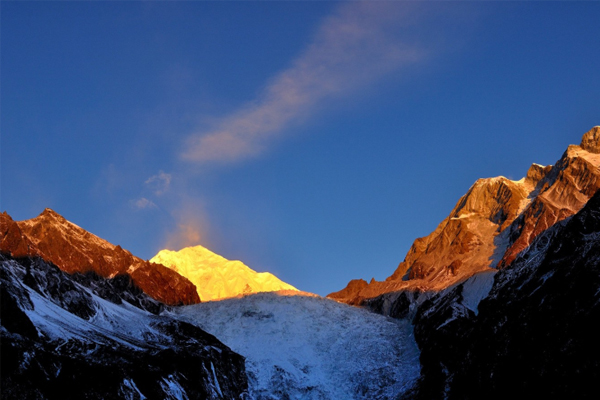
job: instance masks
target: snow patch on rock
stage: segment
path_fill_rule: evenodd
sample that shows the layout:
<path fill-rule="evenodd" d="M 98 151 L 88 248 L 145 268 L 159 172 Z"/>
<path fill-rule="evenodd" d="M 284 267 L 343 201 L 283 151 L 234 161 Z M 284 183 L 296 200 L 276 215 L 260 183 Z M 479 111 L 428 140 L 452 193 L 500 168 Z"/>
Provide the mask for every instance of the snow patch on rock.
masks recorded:
<path fill-rule="evenodd" d="M 498 270 L 491 270 L 478 273 L 464 282 L 463 290 L 462 294 L 463 298 L 462 304 L 472 311 L 477 315 L 478 313 L 478 306 L 481 300 L 489 294 L 494 282 L 494 277 Z"/>

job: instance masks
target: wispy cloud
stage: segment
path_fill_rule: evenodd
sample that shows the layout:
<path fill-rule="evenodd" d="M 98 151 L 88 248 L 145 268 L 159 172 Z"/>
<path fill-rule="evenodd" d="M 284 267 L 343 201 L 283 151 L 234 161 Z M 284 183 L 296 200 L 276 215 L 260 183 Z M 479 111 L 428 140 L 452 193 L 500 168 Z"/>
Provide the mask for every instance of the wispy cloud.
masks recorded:
<path fill-rule="evenodd" d="M 165 172 L 161 170 L 158 174 L 153 176 L 149 178 L 145 181 L 145 186 L 152 191 L 155 195 L 159 196 L 167 192 L 170 186 L 172 178 L 172 175 Z"/>
<path fill-rule="evenodd" d="M 406 65 L 413 64 L 423 59 L 425 51 L 404 34 L 413 17 L 413 2 L 351 2 L 342 4 L 333 15 L 325 19 L 313 36 L 312 42 L 292 63 L 269 82 L 261 95 L 254 100 L 217 122 L 212 130 L 198 132 L 187 138 L 181 157 L 185 160 L 198 163 L 231 163 L 259 155 L 291 124 L 311 114 L 319 103 L 331 98 L 338 98 Z"/>
<path fill-rule="evenodd" d="M 132 200 L 130 201 L 130 205 L 135 209 L 139 210 L 150 209 L 157 209 L 158 207 L 155 203 L 148 199 L 144 197 L 143 197 L 136 200 Z"/>

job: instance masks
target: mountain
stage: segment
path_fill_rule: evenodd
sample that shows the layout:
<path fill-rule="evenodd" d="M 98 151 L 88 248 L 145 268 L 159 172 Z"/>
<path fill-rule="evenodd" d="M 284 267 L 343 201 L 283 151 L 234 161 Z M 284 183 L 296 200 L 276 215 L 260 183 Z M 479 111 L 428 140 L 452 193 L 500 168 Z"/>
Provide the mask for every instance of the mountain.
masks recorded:
<path fill-rule="evenodd" d="M 596 327 L 600 314 L 600 126 L 584 134 L 580 145 L 571 145 L 553 166 L 532 165 L 524 178 L 516 182 L 503 177 L 478 180 L 458 202 L 448 217 L 429 236 L 417 239 L 394 273 L 385 282 L 352 280 L 344 290 L 330 295 L 334 300 L 304 296 L 294 289 L 260 294 L 260 285 L 286 285 L 270 274 L 256 273 L 238 261 L 227 260 L 199 246 L 175 252 L 163 251 L 153 259 L 169 265 L 144 261 L 86 231 L 49 209 L 33 220 L 15 221 L 6 213 L 0 214 L 0 315 L 1 389 L 3 398 L 77 399 L 81 398 L 130 399 L 334 399 L 401 399 L 405 400 L 506 398 L 520 396 L 553 399 L 598 397 L 595 388 L 600 376 L 600 348 L 597 344 Z M 198 301 L 232 295 L 230 299 L 202 303 Z M 341 302 L 364 306 L 353 308 Z"/>
<path fill-rule="evenodd" d="M 332 399 L 394 399 L 414 386 L 419 374 L 419 354 L 410 323 L 399 321 L 298 291 L 268 273 L 257 273 L 238 261 L 229 261 L 200 246 L 184 249 L 178 252 L 162 251 L 153 260 L 170 265 L 173 270 L 157 263 L 144 261 L 69 222 L 52 210 L 46 209 L 39 217 L 26 221 L 13 221 L 7 213 L 1 214 L 0 239 L 1 318 L 2 398 L 86 398 L 125 399 L 162 398 L 242 399 L 269 400 L 280 398 Z M 168 289 L 178 294 L 167 282 L 153 282 L 166 288 L 140 287 L 135 272 L 143 268 L 166 269 L 176 277 L 180 271 L 198 282 L 200 295 L 207 300 L 228 296 L 226 300 L 187 305 L 182 300 L 169 307 L 160 301 Z"/>
<path fill-rule="evenodd" d="M 492 274 L 493 279 L 486 279 L 481 273 L 434 296 L 420 305 L 414 319 L 415 337 L 421 351 L 422 374 L 418 384 L 403 398 L 414 400 L 438 398 L 457 399 L 507 398 L 521 396 L 549 399 L 589 399 L 597 397 L 596 385 L 600 378 L 600 350 L 597 337 L 597 323 L 600 319 L 600 192 L 597 192 L 578 213 L 555 224 L 540 234 L 504 268 Z"/>
<path fill-rule="evenodd" d="M 244 358 L 230 350 L 213 336 L 194 326 L 169 316 L 165 308 L 135 286 L 128 275 L 119 275 L 111 279 L 99 277 L 95 272 L 67 274 L 49 262 L 37 256 L 14 257 L 4 253 L 0 255 L 0 275 L 1 317 L 0 331 L 2 362 L 1 389 L 3 399 L 183 399 L 187 398 L 218 399 L 243 399 L 248 394 Z"/>
<path fill-rule="evenodd" d="M 520 252 L 527 248 L 538 235 L 553 225 L 578 212 L 600 187 L 600 127 L 596 126 L 584 135 L 580 145 L 571 145 L 555 165 L 545 166 L 533 164 L 523 179 L 515 181 L 503 177 L 480 179 L 461 197 L 448 217 L 428 236 L 415 240 L 405 258 L 391 276 L 382 282 L 358 280 L 351 281 L 346 288 L 327 296 L 333 299 L 350 304 L 363 304 L 386 294 L 400 292 L 410 297 L 415 293 L 436 292 L 462 281 L 477 273 L 495 268 L 503 268 L 510 264 Z"/>
<path fill-rule="evenodd" d="M 0 215 L 0 251 L 15 257 L 36 256 L 54 264 L 67 273 L 80 273 L 93 272 L 104 278 L 112 278 L 119 275 L 128 275 L 135 284 L 151 297 L 163 303 L 170 305 L 198 303 L 200 301 L 194 285 L 186 278 L 162 265 L 146 261 L 134 256 L 129 252 L 98 237 L 70 222 L 54 211 L 47 208 L 37 217 L 29 220 L 15 221 L 5 212 Z"/>
<path fill-rule="evenodd" d="M 153 298 L 168 305 L 195 304 L 202 300 L 207 301 L 253 293 L 272 291 L 297 291 L 297 289 L 267 272 L 257 273 L 239 261 L 230 261 L 201 246 L 190 247 L 178 251 L 162 250 L 149 261 L 142 260 L 126 250 L 94 235 L 69 221 L 54 211 L 47 208 L 37 217 L 29 220 L 15 221 L 5 212 L 0 215 L 0 251 L 15 257 L 30 256 L 38 256 L 54 264 L 67 273 L 85 272 L 92 271 L 104 278 L 112 278 L 118 275 L 130 276 L 135 285 Z"/>
<path fill-rule="evenodd" d="M 259 273 L 251 269 L 239 261 L 230 261 L 199 245 L 192 247 L 188 247 L 178 251 L 162 250 L 149 262 L 161 264 L 189 279 L 196 287 L 198 295 L 202 301 L 209 301 L 261 292 L 284 291 L 298 291 L 294 287 L 280 280 L 272 274 L 267 272 Z"/>
<path fill-rule="evenodd" d="M 271 292 L 175 308 L 171 311 L 178 318 L 215 335 L 234 351 L 246 357 L 249 396 L 255 400 L 296 399 L 319 400 L 391 400 L 413 387 L 420 371 L 419 354 L 410 322 L 396 320 L 320 297 L 299 295 L 289 296 Z"/>
<path fill-rule="evenodd" d="M 270 400 L 280 398 L 333 399 L 394 399 L 414 386 L 419 375 L 419 354 L 410 323 L 399 321 L 298 291 L 267 273 L 257 273 L 238 261 L 229 261 L 199 246 L 175 252 L 162 251 L 156 260 L 204 277 L 215 288 L 200 287 L 202 297 L 206 289 L 212 296 L 235 295 L 244 292 L 274 290 L 278 292 L 258 293 L 199 304 L 169 306 L 156 299 L 156 292 L 139 286 L 134 272 L 142 268 L 167 268 L 160 264 L 144 261 L 69 222 L 48 208 L 36 219 L 16 222 L 5 213 L 1 215 L 0 238 L 1 319 L 0 330 L 2 361 L 2 398 L 76 399 L 80 398 L 127 399 L 241 399 Z"/>
<path fill-rule="evenodd" d="M 544 167 L 534 164 L 522 181 L 512 181 L 502 177 L 480 180 L 459 201 L 449 216 L 427 237 L 418 239 L 393 275 L 384 282 L 351 281 L 345 289 L 329 296 L 340 301 L 361 305 L 374 312 L 411 322 L 420 352 L 421 373 L 416 385 L 399 397 L 405 400 L 505 398 L 519 396 L 554 399 L 598 397 L 594 388 L 600 376 L 600 353 L 594 333 L 600 312 L 600 128 L 596 127 L 584 134 L 580 145 L 570 145 L 556 165 Z"/>

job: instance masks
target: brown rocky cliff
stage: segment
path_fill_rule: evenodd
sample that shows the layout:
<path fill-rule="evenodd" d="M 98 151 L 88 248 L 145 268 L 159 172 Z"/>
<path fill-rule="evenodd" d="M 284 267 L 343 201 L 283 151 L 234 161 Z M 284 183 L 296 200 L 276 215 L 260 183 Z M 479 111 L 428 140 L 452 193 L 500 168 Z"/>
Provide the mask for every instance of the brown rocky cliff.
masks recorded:
<path fill-rule="evenodd" d="M 494 238 L 511 224 L 527 202 L 527 197 L 535 188 L 536 182 L 529 180 L 513 181 L 503 177 L 479 179 L 457 203 L 448 217 L 442 221 L 434 231 L 427 236 L 416 239 L 405 258 L 390 277 L 384 282 L 373 281 L 362 286 L 351 285 L 340 291 L 327 296 L 350 304 L 360 304 L 362 300 L 379 296 L 384 293 L 406 289 L 426 291 L 443 289 L 478 272 L 489 268 L 490 262 L 495 250 Z"/>
<path fill-rule="evenodd" d="M 333 299 L 342 301 L 353 298 L 362 290 L 368 287 L 368 283 L 362 279 L 355 279 L 350 281 L 346 287 L 340 291 L 329 294 L 328 297 Z M 358 305 L 357 303 L 353 305 Z"/>
<path fill-rule="evenodd" d="M 142 264 L 129 273 L 134 283 L 146 293 L 158 300 L 169 305 L 183 305 L 200 303 L 200 299 L 197 293 L 195 285 L 188 279 L 161 264 L 151 263 L 143 260 Z"/>
<path fill-rule="evenodd" d="M 132 255 L 131 253 L 100 238 L 72 223 L 51 209 L 45 209 L 37 218 L 15 222 L 5 213 L 1 214 L 0 250 L 15 257 L 30 256 L 39 256 L 45 260 L 51 262 L 67 273 L 83 273 L 91 271 L 105 278 L 111 278 L 119 274 L 128 274 L 135 284 L 151 297 L 168 305 L 191 304 L 200 302 L 194 285 L 186 278 L 160 264 L 150 263 Z"/>
<path fill-rule="evenodd" d="M 542 232 L 558 222 L 577 213 L 600 188 L 600 127 L 595 127 L 584 135 L 580 146 L 571 145 L 544 181 L 540 181 L 539 193 L 528 207 L 510 227 L 510 245 L 504 254 L 498 266 L 502 268 L 510 264 L 520 252 L 527 248 L 532 241 Z"/>
<path fill-rule="evenodd" d="M 517 254 L 528 246 L 537 235 L 549 227 L 579 211 L 600 187 L 600 127 L 595 127 L 584 135 L 580 145 L 571 145 L 555 166 L 542 166 L 534 163 L 529 169 L 525 178 L 515 182 L 504 177 L 479 179 L 458 202 L 448 217 L 428 236 L 415 240 L 404 260 L 385 282 L 373 282 L 363 285 L 350 284 L 342 290 L 327 296 L 351 304 L 360 304 L 364 299 L 373 298 L 385 293 L 406 289 L 426 291 L 443 289 L 476 273 L 497 266 L 501 268 L 511 262 Z"/>
<path fill-rule="evenodd" d="M 586 133 L 583 137 L 580 146 L 582 149 L 588 151 L 588 152 L 597 154 L 600 153 L 600 126 L 596 126 Z"/>
<path fill-rule="evenodd" d="M 33 244 L 23 233 L 16 222 L 5 212 L 0 214 L 0 252 L 8 254 L 14 257 L 25 257 L 32 254 L 37 254 L 37 250 Z"/>
<path fill-rule="evenodd" d="M 457 277 L 468 275 L 487 267 L 494 251 L 493 238 L 507 227 L 516 217 L 534 186 L 522 181 L 516 182 L 503 177 L 478 180 L 458 202 L 448 217 L 429 235 L 416 241 L 404 260 L 387 280 L 412 279 L 426 280 L 436 285 L 449 281 L 455 281 Z"/>

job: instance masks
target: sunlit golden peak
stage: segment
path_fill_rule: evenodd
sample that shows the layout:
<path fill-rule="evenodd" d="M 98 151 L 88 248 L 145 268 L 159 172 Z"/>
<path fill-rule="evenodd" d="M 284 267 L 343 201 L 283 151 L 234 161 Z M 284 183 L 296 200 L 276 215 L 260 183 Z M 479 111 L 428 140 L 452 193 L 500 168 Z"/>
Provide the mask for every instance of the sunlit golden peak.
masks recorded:
<path fill-rule="evenodd" d="M 280 280 L 272 274 L 267 272 L 256 272 L 240 261 L 231 261 L 209 250 L 200 245 L 186 248 L 179 251 L 162 250 L 149 261 L 156 263 L 160 263 L 184 276 L 196 285 L 197 291 L 202 301 L 216 300 L 248 294 L 262 292 L 268 292 L 284 290 L 298 290 L 292 286 Z"/>

